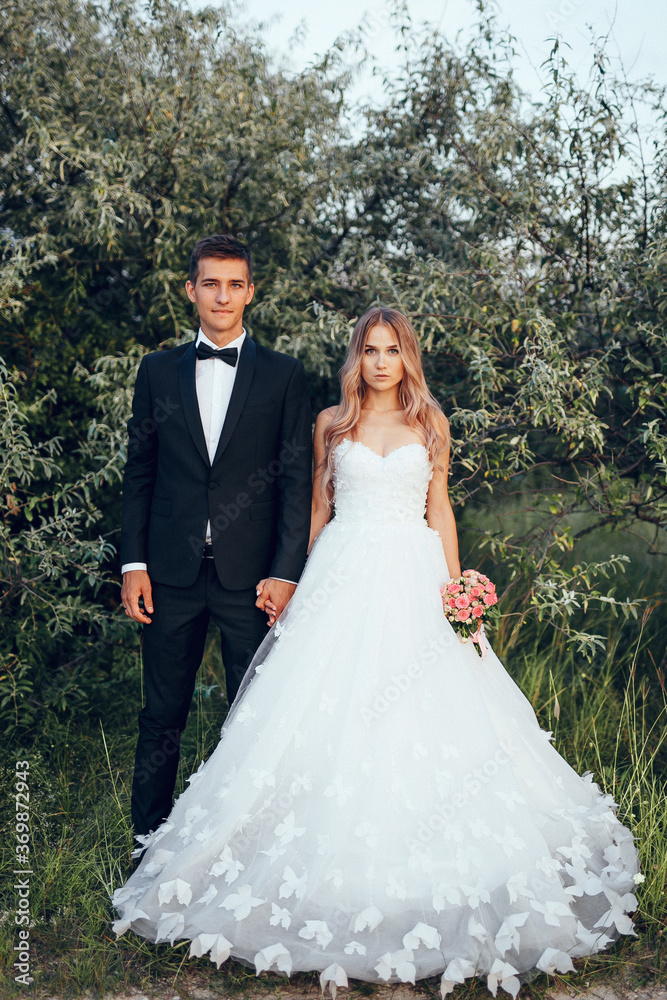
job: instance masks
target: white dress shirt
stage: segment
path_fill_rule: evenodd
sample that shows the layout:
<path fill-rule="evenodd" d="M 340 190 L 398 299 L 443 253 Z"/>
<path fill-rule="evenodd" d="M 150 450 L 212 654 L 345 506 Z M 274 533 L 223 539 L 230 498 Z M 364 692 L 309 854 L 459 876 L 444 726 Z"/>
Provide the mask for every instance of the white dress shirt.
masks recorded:
<path fill-rule="evenodd" d="M 195 369 L 196 391 L 201 422 L 210 462 L 213 462 L 224 423 L 235 381 L 239 358 L 234 367 L 216 359 L 197 359 Z M 133 570 L 147 570 L 147 564 L 138 562 L 126 564 L 121 567 L 121 574 Z M 224 347 L 228 348 L 237 348 L 240 357 L 241 349 L 247 332 L 243 329 L 242 334 Z M 218 345 L 211 341 L 199 328 L 196 345 L 203 343 L 214 349 L 218 349 Z M 206 528 L 206 544 L 211 542 L 210 520 Z"/>
<path fill-rule="evenodd" d="M 199 412 L 211 465 L 214 459 L 235 381 L 239 358 L 234 367 L 216 359 L 196 360 L 195 375 Z M 237 348 L 240 355 L 242 345 L 246 336 L 245 328 L 239 337 L 225 346 L 226 349 Z M 200 329 L 196 343 L 202 343 L 214 349 L 219 349 Z M 211 542 L 210 525 L 209 521 L 206 532 L 206 541 Z"/>

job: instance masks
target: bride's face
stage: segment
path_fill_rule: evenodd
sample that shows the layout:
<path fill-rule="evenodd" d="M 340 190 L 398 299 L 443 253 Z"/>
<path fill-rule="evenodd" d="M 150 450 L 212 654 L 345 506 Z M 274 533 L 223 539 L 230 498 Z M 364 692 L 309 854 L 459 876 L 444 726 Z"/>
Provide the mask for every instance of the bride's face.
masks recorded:
<path fill-rule="evenodd" d="M 366 384 L 376 390 L 383 391 L 393 388 L 400 383 L 404 373 L 404 368 L 397 336 L 393 329 L 381 323 L 371 328 L 367 336 L 361 367 L 361 375 Z"/>

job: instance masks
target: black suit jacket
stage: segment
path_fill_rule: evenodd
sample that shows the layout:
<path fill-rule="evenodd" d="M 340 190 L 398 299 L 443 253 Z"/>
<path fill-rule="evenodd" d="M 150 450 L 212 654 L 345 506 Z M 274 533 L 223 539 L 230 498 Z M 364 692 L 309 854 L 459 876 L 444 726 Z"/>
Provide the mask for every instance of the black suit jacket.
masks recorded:
<path fill-rule="evenodd" d="M 198 407 L 195 382 L 195 343 L 144 356 L 138 369 L 129 434 L 128 459 L 124 470 L 121 563 L 146 562 L 151 580 L 179 587 L 193 584 L 200 570 L 207 519 L 210 523 L 215 566 L 222 585 L 233 590 L 249 588 L 268 576 L 297 581 L 305 563 L 310 524 L 311 484 L 311 413 L 302 362 L 254 343 L 247 335 L 242 345 L 234 385 L 214 461 L 210 464 Z M 224 363 L 213 359 L 206 364 Z"/>

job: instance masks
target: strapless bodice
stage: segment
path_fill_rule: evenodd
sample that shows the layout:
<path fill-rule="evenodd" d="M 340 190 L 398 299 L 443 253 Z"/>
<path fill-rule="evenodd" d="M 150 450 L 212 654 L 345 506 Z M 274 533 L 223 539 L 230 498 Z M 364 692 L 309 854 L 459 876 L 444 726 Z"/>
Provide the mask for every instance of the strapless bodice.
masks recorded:
<path fill-rule="evenodd" d="M 383 457 L 360 442 L 353 442 L 346 438 L 336 447 L 335 458 L 334 493 L 335 521 L 341 523 L 424 524 L 427 490 L 433 472 L 424 444 L 415 442 L 399 447 Z"/>

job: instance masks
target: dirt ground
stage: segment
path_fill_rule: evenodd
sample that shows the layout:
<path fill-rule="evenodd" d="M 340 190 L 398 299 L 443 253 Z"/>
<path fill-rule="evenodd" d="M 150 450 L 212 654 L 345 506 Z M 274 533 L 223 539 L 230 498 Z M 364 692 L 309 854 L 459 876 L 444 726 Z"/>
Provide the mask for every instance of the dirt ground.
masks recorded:
<path fill-rule="evenodd" d="M 667 988 L 661 986 L 632 988 L 599 985 L 583 990 L 571 987 L 569 992 L 557 987 L 545 993 L 544 1000 L 667 1000 Z M 274 989 L 243 994 L 243 1000 L 317 1000 L 321 995 L 320 990 L 314 986 L 309 989 Z M 396 986 L 378 989 L 373 992 L 373 1000 L 424 1000 L 424 994 L 411 990 L 409 986 Z M 106 996 L 103 1000 L 185 1000 L 179 993 L 167 987 L 163 992 L 147 994 L 140 992 L 133 992 Z M 199 989 L 195 988 L 188 993 L 188 1000 L 225 1000 L 224 995 L 206 988 Z M 347 990 L 339 990 L 337 1000 L 345 1000 Z M 498 998 L 507 998 L 510 996 L 499 989 Z M 238 1000 L 241 995 L 235 993 L 231 1000 Z M 58 1000 L 54 997 L 48 1000 Z"/>

